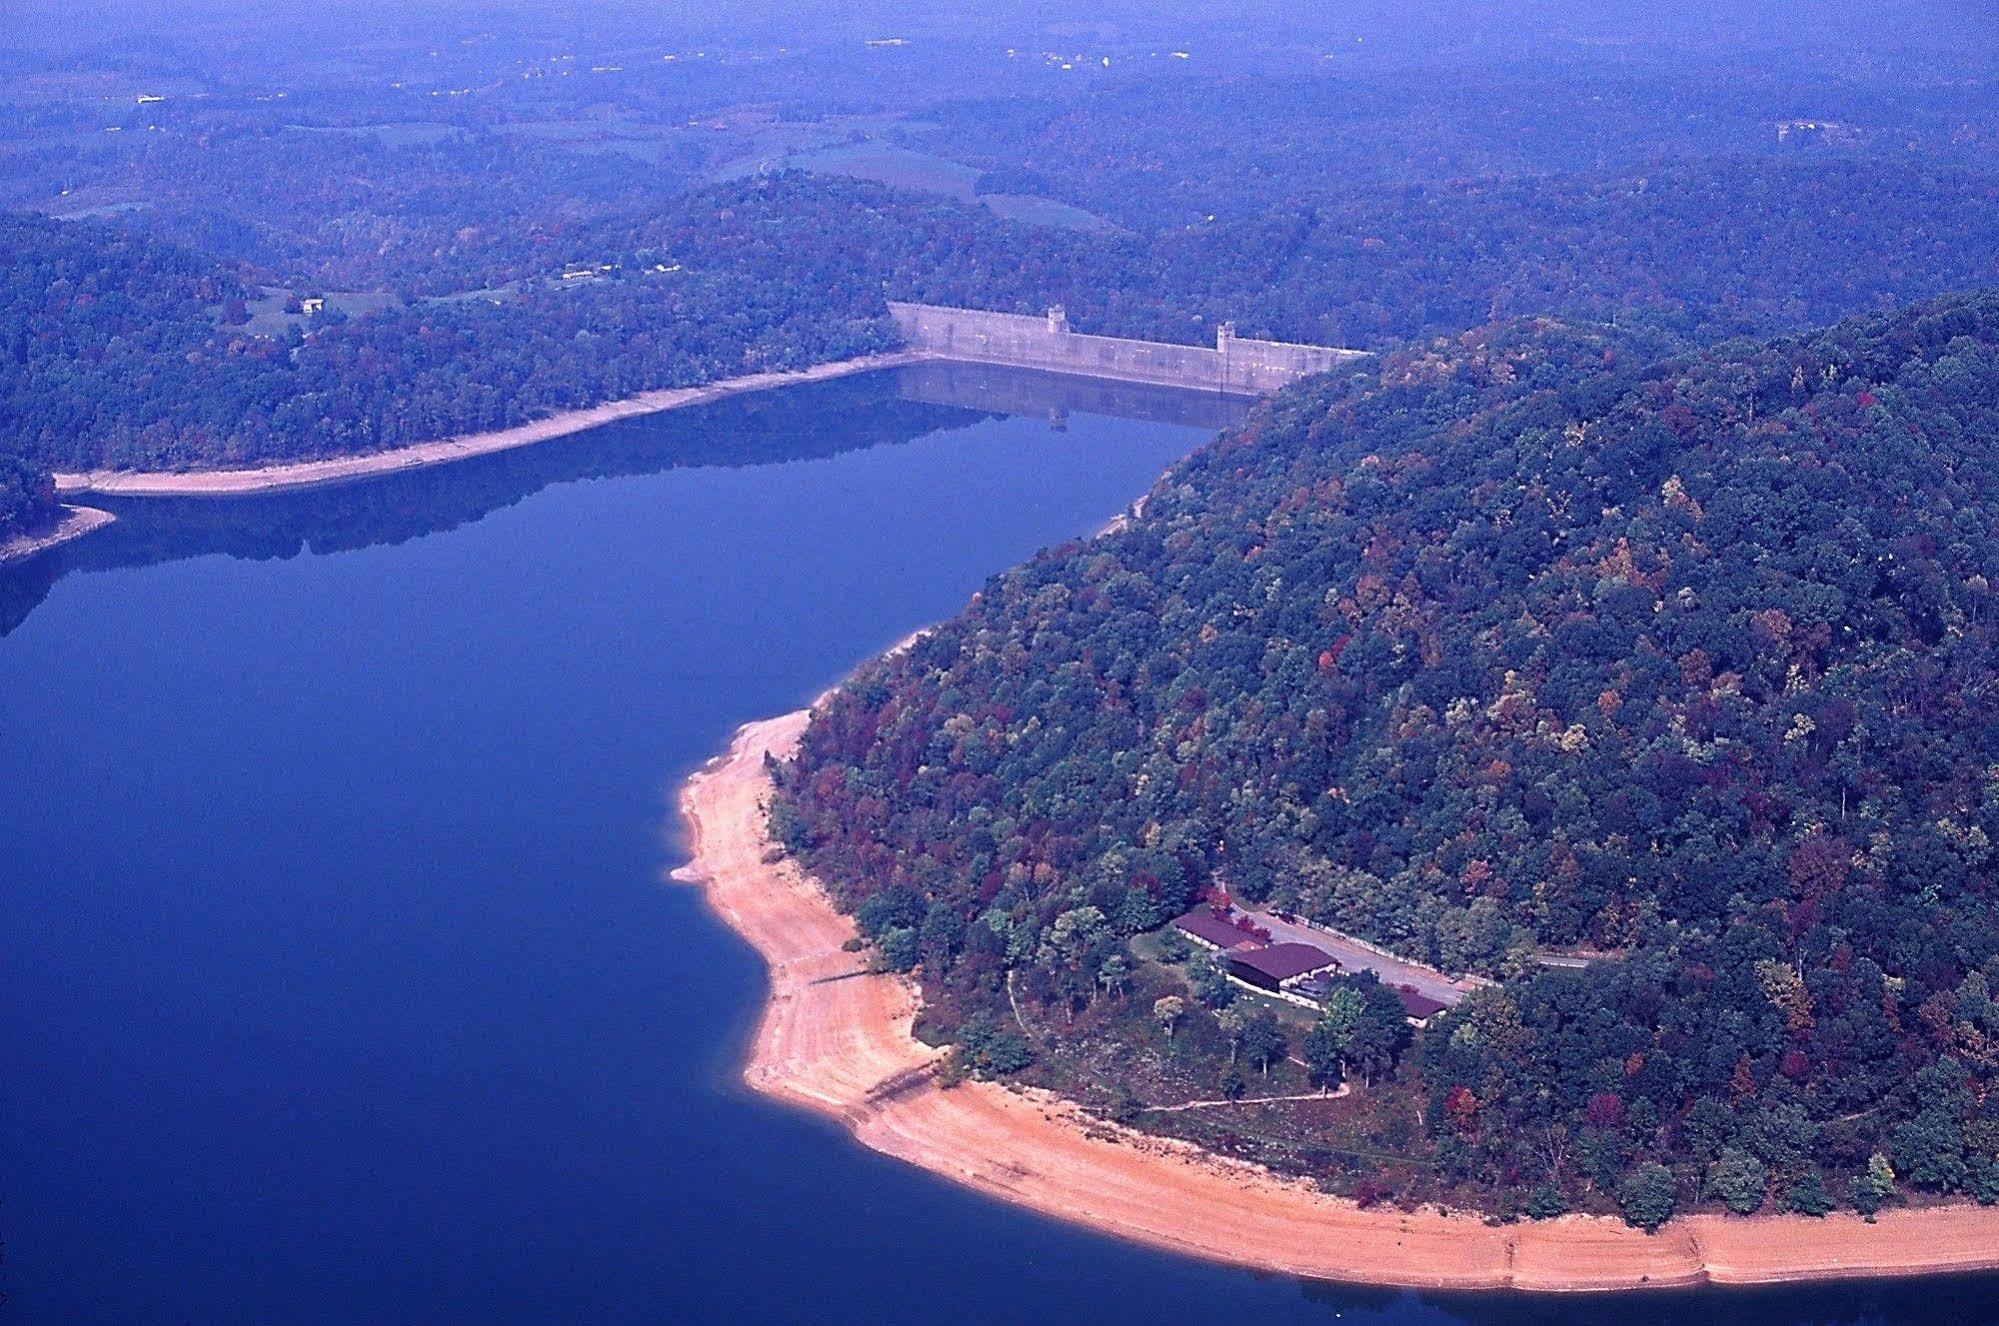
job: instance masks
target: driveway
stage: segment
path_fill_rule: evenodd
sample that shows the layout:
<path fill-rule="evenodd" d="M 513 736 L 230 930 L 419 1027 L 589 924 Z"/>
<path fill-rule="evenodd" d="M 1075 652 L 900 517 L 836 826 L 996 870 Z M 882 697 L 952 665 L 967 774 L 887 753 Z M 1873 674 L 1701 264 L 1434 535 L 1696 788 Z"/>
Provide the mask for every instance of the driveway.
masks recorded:
<path fill-rule="evenodd" d="M 1377 953 L 1338 933 L 1299 921 L 1285 921 L 1269 911 L 1241 907 L 1242 911 L 1270 932 L 1272 942 L 1299 942 L 1313 945 L 1337 959 L 1346 971 L 1373 971 L 1385 985 L 1409 987 L 1448 1006 L 1456 1004 L 1475 988 L 1478 982 L 1463 979 L 1455 981 L 1436 969 Z"/>

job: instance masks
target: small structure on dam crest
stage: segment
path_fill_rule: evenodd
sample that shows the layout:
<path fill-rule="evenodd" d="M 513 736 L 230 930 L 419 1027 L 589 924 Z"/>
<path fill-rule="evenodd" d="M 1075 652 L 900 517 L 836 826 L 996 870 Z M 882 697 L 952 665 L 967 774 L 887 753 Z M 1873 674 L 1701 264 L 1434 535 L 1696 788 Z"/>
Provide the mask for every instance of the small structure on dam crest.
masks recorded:
<path fill-rule="evenodd" d="M 945 358 L 1002 364 L 1127 381 L 1256 396 L 1275 391 L 1310 374 L 1328 371 L 1363 353 L 1353 350 L 1236 337 L 1232 322 L 1219 326 L 1214 348 L 1100 336 L 1070 331 L 1066 311 L 1057 304 L 1041 317 L 891 301 L 890 312 L 909 347 Z"/>

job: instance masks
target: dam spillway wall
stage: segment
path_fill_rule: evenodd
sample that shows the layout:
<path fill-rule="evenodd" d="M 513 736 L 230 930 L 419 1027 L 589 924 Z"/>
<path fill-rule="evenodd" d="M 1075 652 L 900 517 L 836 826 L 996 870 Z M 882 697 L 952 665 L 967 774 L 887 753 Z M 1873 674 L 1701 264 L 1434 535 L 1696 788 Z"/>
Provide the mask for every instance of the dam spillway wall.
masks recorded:
<path fill-rule="evenodd" d="M 1362 354 L 1358 351 L 1235 337 L 1231 324 L 1222 325 L 1214 348 L 1107 337 L 1071 331 L 1059 306 L 1041 317 L 891 301 L 888 309 L 909 347 L 950 359 L 1003 364 L 1138 383 L 1211 390 L 1236 395 L 1260 395 L 1275 391 L 1310 374 L 1328 371 Z"/>

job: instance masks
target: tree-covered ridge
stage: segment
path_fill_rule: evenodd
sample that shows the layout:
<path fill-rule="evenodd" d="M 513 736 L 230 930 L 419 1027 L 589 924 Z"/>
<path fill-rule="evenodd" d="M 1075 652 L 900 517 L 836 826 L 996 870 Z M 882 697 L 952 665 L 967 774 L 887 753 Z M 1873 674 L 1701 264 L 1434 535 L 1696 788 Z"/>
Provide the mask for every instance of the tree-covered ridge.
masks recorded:
<path fill-rule="evenodd" d="M 0 216 L 0 342 L 13 369 L 0 382 L 0 445 L 45 466 L 151 468 L 254 463 L 369 451 L 524 422 L 561 409 L 748 372 L 789 368 L 885 349 L 894 342 L 879 286 L 862 268 L 829 252 L 803 282 L 780 247 L 693 242 L 673 260 L 563 283 L 549 271 L 501 297 L 427 301 L 349 320 L 334 314 L 263 336 L 242 326 L 245 289 L 235 272 L 174 246 L 146 241 L 103 225 Z M 681 230 L 692 234 L 724 207 L 707 198 L 689 202 Z"/>
<path fill-rule="evenodd" d="M 245 464 L 374 450 L 513 424 L 643 390 L 869 352 L 892 343 L 883 296 L 1022 311 L 1067 302 L 1077 325 L 1116 334 L 1206 343 L 1221 320 L 1236 319 L 1243 334 L 1375 347 L 1513 314 L 1568 314 L 1615 322 L 1662 346 L 1703 344 L 1737 332 L 1767 333 L 1999 276 L 1999 181 L 1919 164 L 1801 158 L 1668 167 L 1646 173 L 1427 185 L 1323 198 L 1257 220 L 1149 235 L 1077 232 L 1005 222 L 981 208 L 863 183 L 789 175 L 717 185 L 632 216 L 521 231 L 503 285 L 351 317 L 327 313 L 274 330 L 246 324 L 250 271 L 103 224 L 0 217 L 0 337 L 15 368 L 0 385 L 0 447 L 55 468 L 163 468 Z"/>
<path fill-rule="evenodd" d="M 1516 316 L 1569 315 L 1643 329 L 1662 345 L 1708 344 L 1730 336 L 1795 330 L 1957 289 L 1999 282 L 1999 178 L 1922 163 L 1803 156 L 1716 161 L 1515 180 L 1463 180 L 1315 194 L 1253 217 L 1155 233 L 1078 232 L 1013 224 L 978 208 L 858 183 L 781 176 L 743 192 L 741 214 L 780 238 L 859 249 L 892 297 L 1027 312 L 1063 302 L 1076 326 L 1123 336 L 1209 344 L 1219 321 L 1234 320 L 1241 334 L 1372 349 Z"/>
<path fill-rule="evenodd" d="M 54 496 L 46 456 L 91 423 L 93 393 L 116 390 L 115 383 L 158 376 L 204 344 L 213 328 L 202 308 L 240 294 L 238 283 L 190 254 L 107 229 L 68 227 L 41 220 L 0 214 L 0 417 L 0 539 L 52 515 Z M 50 365 L 58 365 L 63 382 L 51 381 Z"/>
<path fill-rule="evenodd" d="M 46 468 L 35 465 L 21 457 L 0 452 L 0 540 L 6 540 L 26 528 L 42 523 L 57 514 L 52 477 Z"/>
<path fill-rule="evenodd" d="M 912 143 L 937 148 L 1143 232 L 1278 214 L 1334 193 L 1392 191 L 1416 184 L 1634 172 L 1675 162 L 1864 151 L 1876 163 L 1921 158 L 1987 169 L 1999 162 L 1999 138 L 1992 130 L 1995 93 L 1988 80 L 1894 82 L 1820 70 L 1809 75 L 1746 61 L 1721 78 L 1631 66 L 1617 70 L 1496 63 L 1477 69 L 1437 70 L 1432 77 L 1327 73 L 1297 78 L 1261 68 L 1253 74 L 1130 84 L 1059 98 L 985 97 L 944 106 L 904 134 Z"/>
<path fill-rule="evenodd" d="M 1993 612 L 1999 447 L 1999 295 L 1984 295 L 1644 367 L 1587 328 L 1514 325 L 1388 355 L 1349 378 L 1292 391 L 1165 477 L 1126 528 L 998 576 L 961 617 L 835 695 L 784 776 L 777 829 L 854 906 L 890 896 L 912 917 L 927 992 L 964 1016 L 1000 1015 L 1001 980 L 1066 999 L 1060 968 L 1101 966 L 1216 882 L 1443 964 L 1504 979 L 1444 1018 L 1394 1090 L 1428 1109 L 1376 1139 L 1497 1203 L 1543 1210 L 1618 1200 L 1636 1220 L 1699 1196 L 1754 1210 L 1768 1189 L 1802 1210 L 1840 1197 L 1866 1209 L 1895 1185 L 1999 1199 L 1998 1015 L 1999 941 L 1990 840 L 1999 836 L 1999 730 L 1984 699 L 1999 672 Z M 1538 968 L 1542 947 L 1609 953 L 1583 975 Z M 1069 954 L 1056 931 L 1081 909 L 1095 912 L 1093 944 Z"/>

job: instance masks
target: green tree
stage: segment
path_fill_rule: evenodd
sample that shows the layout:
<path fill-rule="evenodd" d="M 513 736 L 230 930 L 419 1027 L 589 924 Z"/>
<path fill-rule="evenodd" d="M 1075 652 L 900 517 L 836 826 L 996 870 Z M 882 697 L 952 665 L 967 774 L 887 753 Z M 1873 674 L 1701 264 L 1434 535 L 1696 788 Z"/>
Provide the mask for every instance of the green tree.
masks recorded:
<path fill-rule="evenodd" d="M 1870 1155 L 1866 1168 L 1864 1182 L 1878 1200 L 1884 1200 L 1893 1193 L 1897 1179 L 1897 1175 L 1888 1155 L 1879 1150 Z"/>
<path fill-rule="evenodd" d="M 1319 1018 L 1304 1040 L 1302 1054 L 1312 1081 L 1322 1087 L 1334 1086 L 1341 1080 L 1355 1032 L 1365 1014 L 1366 1002 L 1358 990 L 1343 983 L 1332 990 L 1322 1005 Z"/>
<path fill-rule="evenodd" d="M 1676 1184 L 1672 1171 L 1655 1162 L 1638 1166 L 1628 1174 L 1618 1190 L 1618 1201 L 1622 1212 L 1628 1223 L 1651 1232 L 1655 1230 L 1673 1215 L 1676 1204 Z"/>
<path fill-rule="evenodd" d="M 1544 1183 L 1536 1187 L 1529 1195 L 1524 1208 L 1526 1214 L 1534 1220 L 1552 1219 L 1567 1213 L 1569 1205 L 1560 1188 L 1551 1183 Z"/>
<path fill-rule="evenodd" d="M 1131 973 L 1131 964 L 1123 955 L 1114 953 L 1105 958 L 1098 968 L 1097 982 L 1107 995 L 1114 997 L 1121 996 L 1130 979 Z"/>
<path fill-rule="evenodd" d="M 1686 1151 L 1705 1165 L 1712 1164 L 1728 1145 L 1736 1131 L 1736 1118 L 1724 1103 L 1711 1097 L 1702 1096 L 1693 1103 L 1681 1125 L 1681 1131 Z"/>
<path fill-rule="evenodd" d="M 898 926 L 890 928 L 879 935 L 876 942 L 881 965 L 886 970 L 896 972 L 907 972 L 913 969 L 919 959 L 920 949 L 918 934 L 912 928 Z"/>
<path fill-rule="evenodd" d="M 1952 1192 L 1962 1184 L 1966 1170 L 1962 1128 L 1958 1119 L 1941 1108 L 1926 1108 L 1897 1127 L 1892 1134 L 1890 1152 L 1895 1170 L 1916 1186 L 1935 1192 Z"/>
<path fill-rule="evenodd" d="M 1288 1044 L 1273 1014 L 1266 1010 L 1256 1010 L 1244 1020 L 1241 1036 L 1241 1054 L 1246 1061 L 1259 1069 L 1263 1076 L 1267 1079 L 1270 1065 L 1288 1054 Z"/>
<path fill-rule="evenodd" d="M 967 1067 L 983 1076 L 994 1077 L 1016 1073 L 1026 1068 L 1033 1060 L 1032 1050 L 1021 1036 L 1009 1028 L 1000 1027 L 988 1018 L 980 1016 L 967 1021 L 959 1030 L 957 1040 L 960 1053 Z"/>
<path fill-rule="evenodd" d="M 1233 1005 L 1217 1013 L 1217 1025 L 1229 1048 L 1229 1065 L 1235 1065 L 1251 1015 L 1245 1008 Z"/>
<path fill-rule="evenodd" d="M 1770 1175 L 1762 1161 L 1747 1151 L 1732 1147 L 1723 1151 L 1713 1166 L 1708 1179 L 1708 1189 L 1732 1211 L 1742 1214 L 1754 1212 L 1764 1203 Z"/>
<path fill-rule="evenodd" d="M 1357 988 L 1363 999 L 1363 1009 L 1348 1038 L 1347 1059 L 1361 1074 L 1364 1084 L 1371 1085 L 1374 1079 L 1391 1069 L 1399 1052 L 1410 1041 L 1410 1033 L 1401 1004 L 1394 994 L 1371 977 L 1358 982 Z"/>
<path fill-rule="evenodd" d="M 1836 1203 L 1819 1172 L 1815 1169 L 1810 1169 L 1792 1183 L 1785 1196 L 1785 1206 L 1790 1211 L 1815 1217 L 1824 1216 L 1834 1209 Z"/>
<path fill-rule="evenodd" d="M 963 947 L 965 928 L 964 920 L 956 909 L 945 902 L 939 901 L 932 904 L 926 914 L 919 933 L 925 963 L 941 968 L 947 966 Z"/>
<path fill-rule="evenodd" d="M 1213 1010 L 1224 1010 L 1235 1000 L 1237 992 L 1220 962 L 1212 955 L 1204 954 L 1193 961 L 1189 974 L 1193 992 L 1202 1004 Z"/>
<path fill-rule="evenodd" d="M 1086 968 L 1092 949 L 1109 935 L 1108 923 L 1102 911 L 1094 906 L 1086 905 L 1065 911 L 1058 915 L 1043 937 L 1037 957 L 1037 964 L 1052 974 L 1072 1016 L 1077 1004 L 1091 997 L 1094 984 Z"/>

